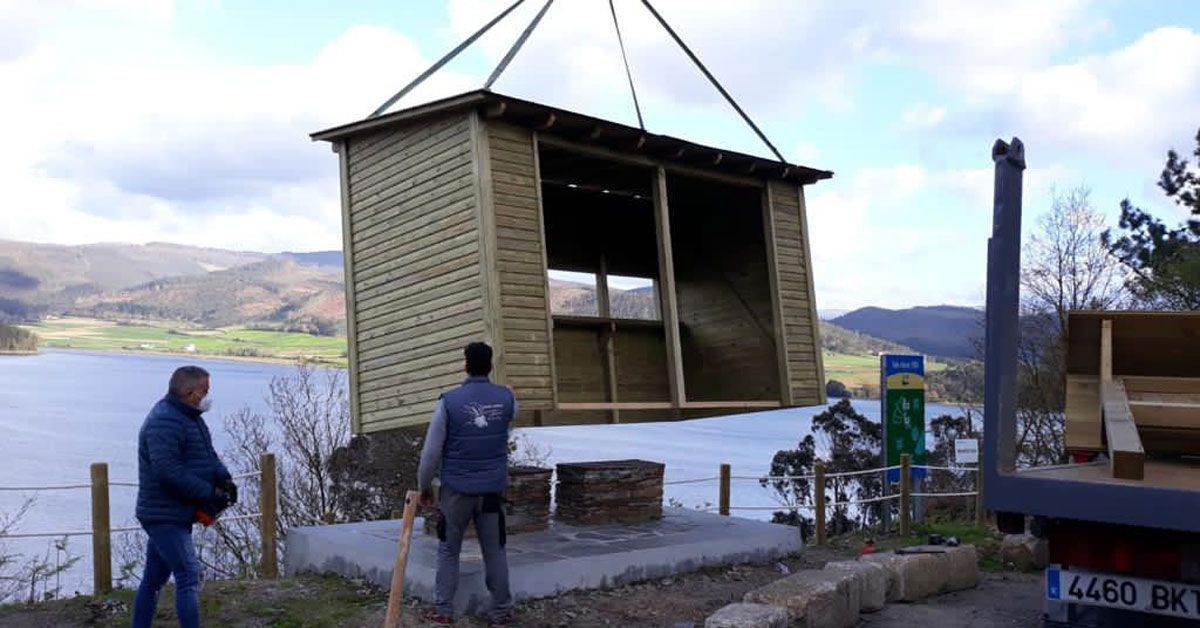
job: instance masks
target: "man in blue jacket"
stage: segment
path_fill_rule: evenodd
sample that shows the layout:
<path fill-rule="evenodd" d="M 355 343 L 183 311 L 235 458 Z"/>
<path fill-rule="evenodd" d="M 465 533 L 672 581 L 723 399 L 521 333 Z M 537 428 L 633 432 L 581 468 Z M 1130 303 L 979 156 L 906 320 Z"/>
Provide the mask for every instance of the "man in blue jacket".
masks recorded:
<path fill-rule="evenodd" d="M 423 506 L 432 506 L 432 480 L 440 473 L 439 507 L 441 514 L 438 531 L 440 541 L 435 582 L 436 607 L 426 614 L 426 619 L 436 625 L 452 625 L 453 604 L 459 576 L 459 558 L 463 537 L 468 525 L 474 523 L 485 565 L 485 581 L 492 598 L 491 626 L 504 626 L 510 624 L 512 604 L 505 546 L 505 525 L 502 503 L 508 480 L 508 435 L 518 407 L 511 389 L 491 383 L 488 378 L 492 368 L 492 349 L 485 343 L 470 343 L 465 350 L 467 379 L 461 386 L 443 394 L 437 403 L 423 448 L 418 473 Z"/>
<path fill-rule="evenodd" d="M 201 415 L 211 407 L 209 373 L 200 367 L 187 366 L 176 369 L 171 378 L 167 395 L 151 409 L 140 430 L 138 448 L 139 483 L 136 516 L 148 536 L 144 573 L 135 599 L 133 628 L 149 628 L 152 624 L 160 590 L 173 575 L 176 587 L 176 610 L 181 628 L 199 627 L 200 570 L 191 535 L 193 524 L 198 520 L 215 518 L 223 510 L 236 501 L 236 487 L 229 472 L 214 450 L 210 432 Z"/>

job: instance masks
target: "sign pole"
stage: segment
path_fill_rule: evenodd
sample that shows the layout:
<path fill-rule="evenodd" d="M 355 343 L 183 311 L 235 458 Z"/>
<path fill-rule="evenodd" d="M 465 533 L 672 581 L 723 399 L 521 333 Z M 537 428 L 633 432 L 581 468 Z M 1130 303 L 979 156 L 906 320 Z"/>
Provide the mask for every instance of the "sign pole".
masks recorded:
<path fill-rule="evenodd" d="M 894 467 L 900 465 L 901 455 L 908 455 L 911 467 L 907 483 L 919 493 L 927 471 L 925 420 L 925 356 L 919 355 L 880 354 L 881 387 L 881 420 L 883 435 L 883 454 L 885 467 Z M 901 470 L 896 469 L 885 472 L 884 493 L 889 494 L 891 483 L 901 483 Z M 916 497 L 913 513 L 919 522 L 923 514 L 923 500 Z"/>

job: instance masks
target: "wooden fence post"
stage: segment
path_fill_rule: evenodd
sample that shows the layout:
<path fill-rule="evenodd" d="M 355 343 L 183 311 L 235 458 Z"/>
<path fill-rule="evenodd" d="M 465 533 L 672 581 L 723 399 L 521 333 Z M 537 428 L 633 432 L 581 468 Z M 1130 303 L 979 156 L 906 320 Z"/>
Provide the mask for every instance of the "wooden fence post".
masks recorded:
<path fill-rule="evenodd" d="M 984 469 L 982 452 L 981 451 L 977 461 L 975 509 L 976 525 L 981 528 L 985 527 L 986 523 L 986 512 L 984 509 Z"/>
<path fill-rule="evenodd" d="M 815 466 L 814 491 L 815 517 L 815 537 L 817 545 L 822 546 L 826 544 L 826 511 L 825 488 L 825 471 L 824 464 L 818 462 Z"/>
<path fill-rule="evenodd" d="M 112 567 L 110 513 L 108 467 L 107 463 L 93 463 L 90 468 L 91 479 L 92 530 L 94 595 L 103 595 L 112 592 Z"/>
<path fill-rule="evenodd" d="M 731 476 L 731 465 L 722 463 L 720 467 L 719 502 L 719 514 L 723 516 L 730 516 Z"/>
<path fill-rule="evenodd" d="M 901 454 L 900 459 L 900 505 L 899 509 L 900 523 L 900 532 L 901 536 L 907 536 L 911 533 L 910 524 L 910 516 L 911 512 L 910 507 L 911 479 L 910 454 Z"/>
<path fill-rule="evenodd" d="M 278 560 L 276 538 L 277 489 L 276 460 L 274 454 L 269 452 L 261 454 L 260 465 L 261 474 L 260 501 L 260 526 L 262 546 L 262 562 L 260 568 L 260 576 L 265 579 L 274 579 L 278 577 Z"/>

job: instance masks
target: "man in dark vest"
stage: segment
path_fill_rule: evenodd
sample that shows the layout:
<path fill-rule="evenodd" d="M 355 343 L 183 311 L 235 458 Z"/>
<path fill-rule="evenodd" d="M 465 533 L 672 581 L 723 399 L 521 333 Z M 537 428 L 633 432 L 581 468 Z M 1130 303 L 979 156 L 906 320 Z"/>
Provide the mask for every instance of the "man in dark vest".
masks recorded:
<path fill-rule="evenodd" d="M 433 506 L 432 483 L 440 468 L 440 511 L 438 560 L 435 589 L 436 607 L 427 611 L 425 619 L 436 625 L 452 625 L 453 605 L 459 574 L 459 555 L 467 525 L 474 524 L 485 563 L 486 585 L 492 596 L 491 626 L 505 626 L 511 622 L 512 603 L 505 546 L 505 526 L 502 502 L 508 479 L 508 440 L 510 428 L 517 411 L 517 404 L 511 389 L 491 383 L 488 377 L 492 369 L 492 350 L 486 343 L 470 343 L 465 349 L 467 379 L 461 386 L 443 394 L 438 402 L 426 436 L 418 473 L 423 507 Z"/>

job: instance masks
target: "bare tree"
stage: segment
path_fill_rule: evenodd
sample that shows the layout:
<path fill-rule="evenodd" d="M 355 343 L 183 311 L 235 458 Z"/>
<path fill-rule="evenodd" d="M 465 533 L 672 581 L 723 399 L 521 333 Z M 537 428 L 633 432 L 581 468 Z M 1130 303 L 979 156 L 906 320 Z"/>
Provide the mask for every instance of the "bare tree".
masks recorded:
<path fill-rule="evenodd" d="M 61 577 L 81 559 L 71 554 L 67 536 L 51 540 L 44 553 L 28 556 L 9 552 L 7 548 L 0 544 L 0 603 L 20 599 L 32 603 L 58 598 L 62 594 Z M 22 502 L 11 513 L 0 513 L 0 538 L 10 533 L 18 525 L 35 503 L 35 498 L 31 497 Z"/>
<path fill-rule="evenodd" d="M 1120 305 L 1127 297 L 1124 287 L 1125 277 L 1122 265 L 1101 242 L 1101 236 L 1107 228 L 1103 215 L 1091 206 L 1089 187 L 1081 185 L 1062 193 L 1053 190 L 1050 210 L 1039 218 L 1036 231 L 1031 237 L 1025 249 L 1021 281 L 1027 308 L 1036 312 L 1053 312 L 1056 316 L 1060 333 L 1064 338 L 1067 330 L 1067 314 L 1073 309 L 1107 309 Z"/>
<path fill-rule="evenodd" d="M 1037 229 L 1027 243 L 1021 279 L 1023 292 L 1021 326 L 1018 350 L 1017 461 L 1023 466 L 1063 462 L 1064 458 L 1066 340 L 1069 314 L 1073 310 L 1114 308 L 1126 303 L 1125 273 L 1119 260 L 1113 257 L 1100 238 L 1106 229 L 1104 217 L 1091 206 L 1089 188 L 1081 185 L 1062 193 L 1053 191 L 1050 210 L 1038 220 Z"/>

